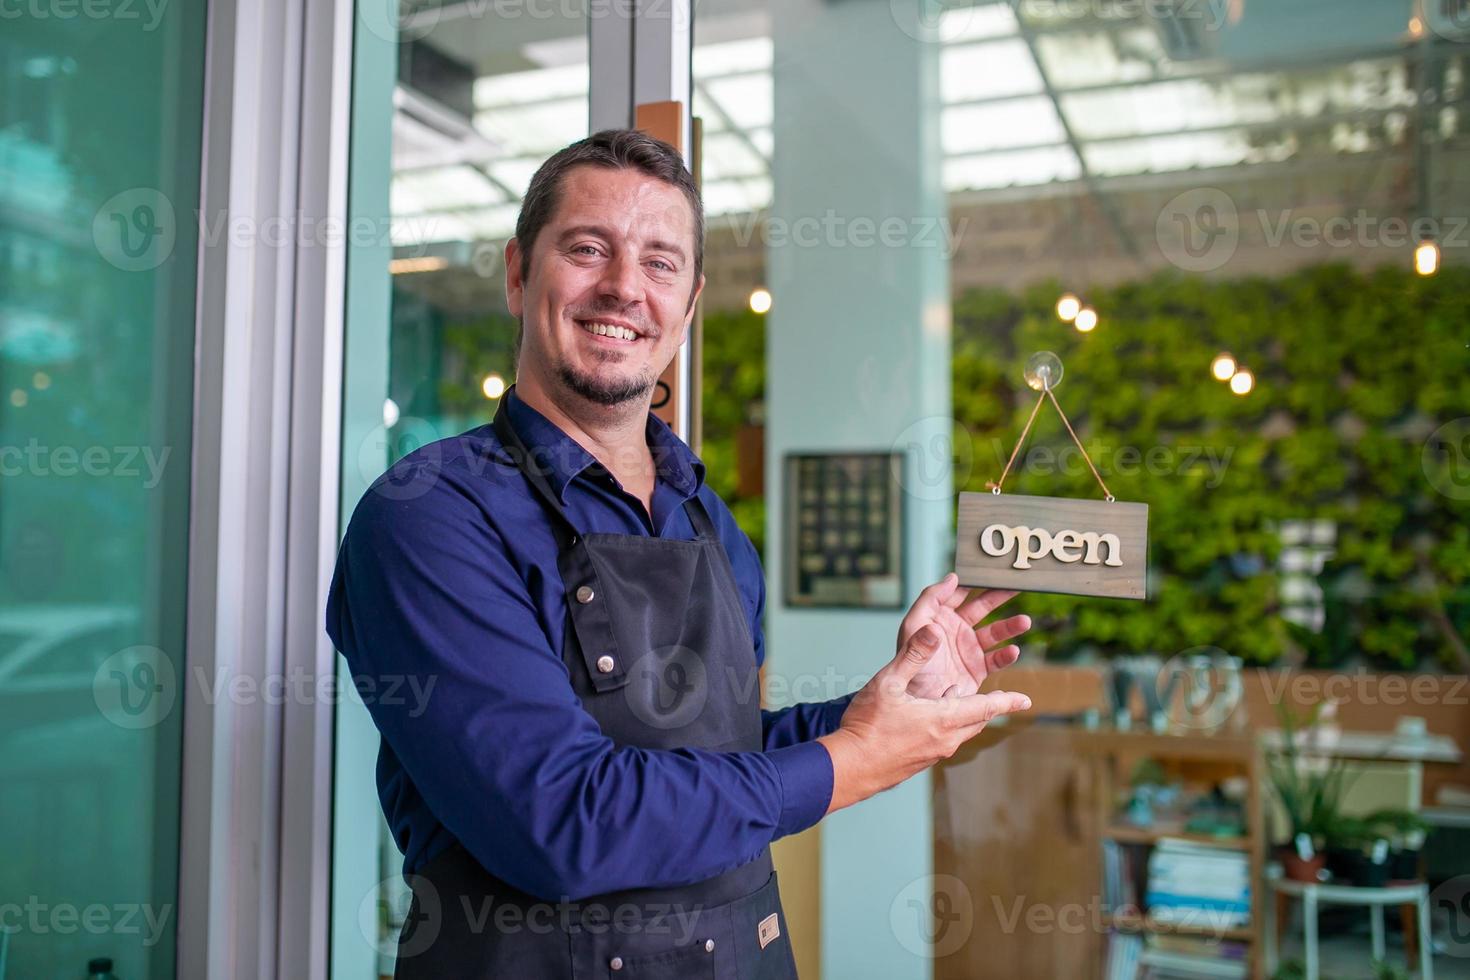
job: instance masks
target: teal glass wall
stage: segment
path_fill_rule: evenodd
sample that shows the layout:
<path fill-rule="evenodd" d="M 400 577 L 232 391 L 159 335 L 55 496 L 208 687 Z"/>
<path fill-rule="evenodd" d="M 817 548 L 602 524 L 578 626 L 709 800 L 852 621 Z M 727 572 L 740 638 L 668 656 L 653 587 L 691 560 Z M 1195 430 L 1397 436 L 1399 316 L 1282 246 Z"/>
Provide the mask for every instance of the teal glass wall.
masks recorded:
<path fill-rule="evenodd" d="M 92 958 L 111 958 L 121 980 L 174 977 L 184 637 L 198 201 L 206 6 L 189 4 L 25 4 L 0 8 L 0 843 L 0 978 L 81 978 Z"/>

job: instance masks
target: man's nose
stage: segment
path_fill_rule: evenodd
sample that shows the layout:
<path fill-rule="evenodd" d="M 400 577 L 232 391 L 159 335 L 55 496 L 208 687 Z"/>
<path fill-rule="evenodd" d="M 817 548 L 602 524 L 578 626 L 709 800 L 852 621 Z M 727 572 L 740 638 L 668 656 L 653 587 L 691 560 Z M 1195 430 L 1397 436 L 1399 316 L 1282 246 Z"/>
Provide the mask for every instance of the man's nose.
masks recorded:
<path fill-rule="evenodd" d="M 600 285 L 603 294 L 617 299 L 621 305 L 641 301 L 644 293 L 642 270 L 636 256 L 620 249 L 606 265 L 603 279 Z"/>

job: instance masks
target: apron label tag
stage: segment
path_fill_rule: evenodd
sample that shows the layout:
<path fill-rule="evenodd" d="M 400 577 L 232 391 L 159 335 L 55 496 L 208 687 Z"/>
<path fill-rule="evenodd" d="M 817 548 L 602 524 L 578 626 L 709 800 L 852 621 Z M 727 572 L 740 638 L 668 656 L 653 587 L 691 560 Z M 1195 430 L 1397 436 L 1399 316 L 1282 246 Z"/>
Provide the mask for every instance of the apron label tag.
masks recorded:
<path fill-rule="evenodd" d="M 758 936 L 762 951 L 772 942 L 780 936 L 778 913 L 772 913 L 759 922 L 758 929 Z"/>

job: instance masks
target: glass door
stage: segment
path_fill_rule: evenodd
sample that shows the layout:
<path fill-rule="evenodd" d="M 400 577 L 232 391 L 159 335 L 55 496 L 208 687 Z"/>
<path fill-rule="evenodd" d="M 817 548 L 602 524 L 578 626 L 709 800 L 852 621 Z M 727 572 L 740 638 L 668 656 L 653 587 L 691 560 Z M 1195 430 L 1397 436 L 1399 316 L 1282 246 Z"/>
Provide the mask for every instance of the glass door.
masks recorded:
<path fill-rule="evenodd" d="M 81 977 L 98 958 L 127 980 L 174 977 L 184 636 L 198 201 L 206 6 L 199 4 L 87 7 L 66 17 L 58 4 L 8 10 L 0 34 L 0 840 L 0 978 Z"/>
<path fill-rule="evenodd" d="M 505 307 L 503 253 L 530 178 L 547 155 L 589 133 L 589 20 L 581 4 L 446 4 L 391 18 L 369 17 L 360 4 L 354 60 L 351 211 L 354 219 L 391 227 L 391 239 L 351 242 L 346 319 L 341 501 L 343 526 L 368 485 L 392 462 L 426 442 L 448 437 L 489 421 L 503 390 L 513 381 L 515 322 Z M 383 819 L 372 776 L 379 737 L 363 704 L 348 699 L 338 711 L 335 765 L 332 976 L 340 980 L 392 975 L 397 937 L 409 905 L 400 854 Z"/>

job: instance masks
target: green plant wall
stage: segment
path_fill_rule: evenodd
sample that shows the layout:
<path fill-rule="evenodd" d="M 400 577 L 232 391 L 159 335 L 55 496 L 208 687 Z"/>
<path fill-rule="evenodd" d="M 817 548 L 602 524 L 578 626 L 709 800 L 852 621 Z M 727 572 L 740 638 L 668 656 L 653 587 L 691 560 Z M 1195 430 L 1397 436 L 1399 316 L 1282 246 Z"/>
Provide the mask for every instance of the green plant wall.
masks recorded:
<path fill-rule="evenodd" d="M 1034 595 L 1022 599 L 1049 658 L 1175 652 L 1210 644 L 1259 664 L 1290 655 L 1319 666 L 1361 661 L 1375 667 L 1470 667 L 1465 651 L 1470 620 L 1470 493 L 1443 493 L 1446 467 L 1465 466 L 1470 447 L 1436 447 L 1431 437 L 1443 425 L 1470 414 L 1470 269 L 1450 268 L 1427 280 L 1395 267 L 1366 273 L 1324 265 L 1277 278 L 1217 282 L 1172 274 L 1089 292 L 1085 297 L 1102 315 L 1097 330 L 1083 335 L 1052 313 L 1061 286 L 1046 283 L 1015 294 L 998 290 L 969 291 L 954 300 L 953 381 L 957 490 L 982 491 L 998 476 L 1035 400 L 1022 378 L 1023 361 L 1035 350 L 1054 350 L 1065 362 L 1065 379 L 1056 393 L 1116 498 L 1150 504 L 1150 600 L 1144 603 Z M 706 315 L 704 452 L 711 480 L 758 545 L 764 517 L 759 502 L 734 496 L 734 430 L 764 392 L 763 323 L 752 313 Z M 1281 522 L 1332 521 L 1331 557 L 1319 576 L 1326 621 L 1320 633 L 1299 628 L 1282 618 Z M 1040 416 L 1006 491 L 1092 498 L 1102 493 L 1049 406 Z M 1209 376 L 1210 362 L 1227 350 L 1255 373 L 1256 389 L 1242 398 Z"/>

